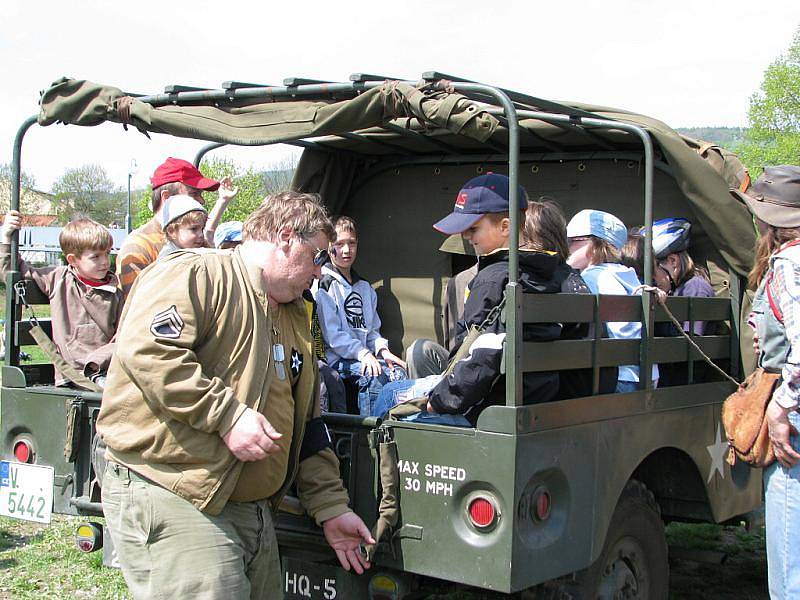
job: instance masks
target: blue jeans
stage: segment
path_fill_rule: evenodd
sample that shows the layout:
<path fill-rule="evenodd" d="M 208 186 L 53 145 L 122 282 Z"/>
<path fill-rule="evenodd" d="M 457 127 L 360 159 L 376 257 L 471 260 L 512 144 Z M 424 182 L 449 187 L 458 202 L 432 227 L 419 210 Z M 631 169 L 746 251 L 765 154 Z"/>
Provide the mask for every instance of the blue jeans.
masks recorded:
<path fill-rule="evenodd" d="M 442 377 L 441 375 L 432 375 L 421 379 L 413 379 L 392 382 L 383 387 L 373 408 L 371 415 L 381 417 L 393 407 L 403 402 L 417 398 L 426 397 L 434 387 L 438 384 Z M 472 427 L 471 423 L 463 415 L 443 414 L 421 412 L 404 418 L 403 420 L 466 427 Z"/>
<path fill-rule="evenodd" d="M 800 463 L 789 469 L 784 468 L 777 461 L 763 471 L 765 491 L 766 538 L 770 600 L 786 600 L 800 598 Z M 800 415 L 795 411 L 789 414 L 791 424 L 800 430 Z M 793 435 L 791 442 L 793 448 L 800 453 L 800 439 Z"/>
<path fill-rule="evenodd" d="M 357 382 L 358 388 L 358 397 L 359 415 L 364 416 L 372 415 L 372 408 L 376 403 L 382 388 L 391 381 L 407 380 L 407 376 L 404 370 L 398 367 L 390 369 L 383 360 L 379 359 L 382 370 L 381 374 L 377 376 L 366 375 L 362 374 L 362 363 L 357 360 L 346 360 L 342 359 L 335 364 L 335 368 L 340 374 L 342 378 Z"/>
<path fill-rule="evenodd" d="M 633 392 L 638 390 L 639 383 L 634 381 L 628 381 L 618 380 L 616 388 L 614 393 L 622 393 Z"/>

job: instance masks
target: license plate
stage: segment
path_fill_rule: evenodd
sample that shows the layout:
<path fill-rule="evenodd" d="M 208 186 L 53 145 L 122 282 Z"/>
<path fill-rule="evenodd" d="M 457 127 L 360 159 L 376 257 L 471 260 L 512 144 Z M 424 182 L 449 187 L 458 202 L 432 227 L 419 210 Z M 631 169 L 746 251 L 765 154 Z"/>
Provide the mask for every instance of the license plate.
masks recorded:
<path fill-rule="evenodd" d="M 284 600 L 344 600 L 348 598 L 357 597 L 363 587 L 365 593 L 368 575 L 361 579 L 337 567 L 315 563 L 306 562 L 286 557 L 282 562 L 283 566 Z"/>
<path fill-rule="evenodd" d="M 7 461 L 0 461 L 0 515 L 42 523 L 49 523 L 52 516 L 53 498 L 54 468 L 45 466 L 30 465 Z"/>

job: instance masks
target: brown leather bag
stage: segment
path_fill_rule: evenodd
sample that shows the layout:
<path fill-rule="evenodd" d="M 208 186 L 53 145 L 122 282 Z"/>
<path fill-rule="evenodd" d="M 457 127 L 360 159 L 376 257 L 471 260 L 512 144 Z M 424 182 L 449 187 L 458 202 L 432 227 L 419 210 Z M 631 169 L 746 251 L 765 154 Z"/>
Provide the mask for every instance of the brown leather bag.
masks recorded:
<path fill-rule="evenodd" d="M 766 415 L 766 409 L 775 388 L 781 377 L 781 373 L 770 373 L 759 367 L 747 378 L 740 388 L 724 401 L 721 416 L 729 446 L 727 462 L 733 466 L 737 458 L 754 467 L 765 467 L 774 462 L 775 458 L 769 436 Z"/>

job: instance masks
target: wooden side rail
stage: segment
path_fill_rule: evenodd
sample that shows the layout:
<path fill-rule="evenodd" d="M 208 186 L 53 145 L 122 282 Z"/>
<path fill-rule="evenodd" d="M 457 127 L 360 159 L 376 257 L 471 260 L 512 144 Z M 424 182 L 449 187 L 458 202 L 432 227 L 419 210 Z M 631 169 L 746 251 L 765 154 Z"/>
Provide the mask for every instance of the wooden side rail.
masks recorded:
<path fill-rule="evenodd" d="M 523 372 L 555 371 L 569 369 L 592 368 L 593 345 L 597 344 L 597 366 L 603 367 L 638 364 L 640 340 L 603 339 L 599 340 L 583 339 L 585 340 L 558 340 L 550 342 L 527 342 L 523 344 L 521 367 Z M 652 338 L 650 346 L 652 361 L 657 364 L 662 364 L 702 359 L 682 336 L 670 338 Z M 730 357 L 730 336 L 695 336 L 694 340 L 703 351 L 713 359 L 725 359 Z"/>
<path fill-rule="evenodd" d="M 523 372 L 537 372 L 639 364 L 641 339 L 626 340 L 605 338 L 599 339 L 559 340 L 548 342 L 523 342 L 521 368 Z M 579 294 L 523 294 L 523 323 L 569 322 L 575 323 L 613 322 L 642 321 L 643 315 L 642 297 L 638 296 L 626 296 Z M 667 299 L 667 306 L 678 321 L 728 322 L 732 320 L 732 305 L 729 298 L 676 297 Z M 683 336 L 669 337 L 649 337 L 649 359 L 656 364 L 688 362 L 703 359 Z M 731 358 L 732 335 L 715 335 L 693 336 L 693 340 L 712 360 Z M 671 321 L 663 307 L 656 303 L 653 316 L 655 322 Z"/>
<path fill-rule="evenodd" d="M 523 322 L 528 323 L 557 322 L 593 322 L 596 303 L 599 299 L 600 320 L 604 322 L 635 321 L 642 321 L 642 300 L 640 296 L 626 296 L 579 294 L 523 294 Z M 667 307 L 679 321 L 693 321 L 728 321 L 731 317 L 731 300 L 726 298 L 672 297 L 667 300 Z M 654 316 L 656 322 L 670 321 L 661 305 L 656 305 Z"/>
<path fill-rule="evenodd" d="M 15 324 L 15 330 L 14 335 L 15 343 L 18 347 L 25 346 L 36 345 L 36 342 L 30 334 L 31 324 L 29 320 L 23 317 L 23 320 L 17 321 Z M 41 327 L 52 341 L 52 323 L 50 318 L 42 318 L 37 320 Z"/>

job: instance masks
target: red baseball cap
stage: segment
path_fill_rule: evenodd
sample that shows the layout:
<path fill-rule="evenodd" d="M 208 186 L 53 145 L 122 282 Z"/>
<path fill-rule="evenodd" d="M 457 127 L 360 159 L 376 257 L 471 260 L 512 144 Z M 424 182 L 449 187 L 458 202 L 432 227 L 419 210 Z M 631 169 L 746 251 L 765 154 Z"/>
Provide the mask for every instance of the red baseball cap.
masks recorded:
<path fill-rule="evenodd" d="M 157 167 L 151 179 L 151 184 L 154 189 L 168 183 L 179 182 L 197 189 L 208 191 L 214 191 L 219 188 L 220 182 L 213 179 L 207 178 L 193 165 L 185 160 L 169 157 L 164 163 Z"/>

